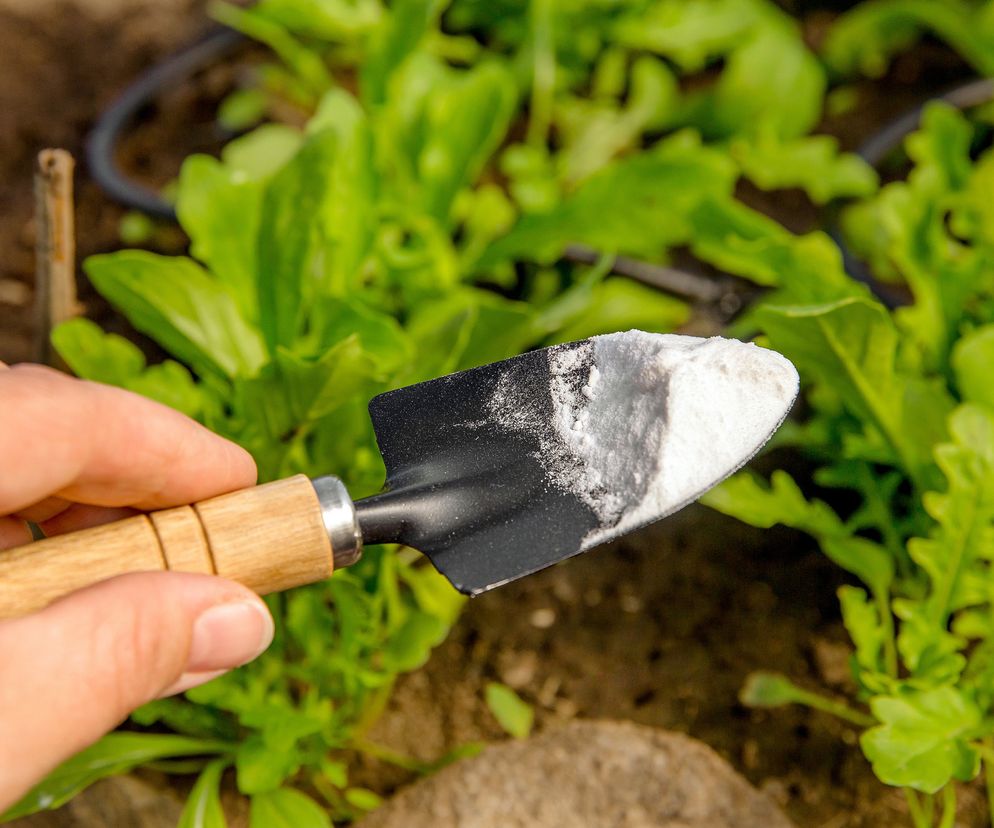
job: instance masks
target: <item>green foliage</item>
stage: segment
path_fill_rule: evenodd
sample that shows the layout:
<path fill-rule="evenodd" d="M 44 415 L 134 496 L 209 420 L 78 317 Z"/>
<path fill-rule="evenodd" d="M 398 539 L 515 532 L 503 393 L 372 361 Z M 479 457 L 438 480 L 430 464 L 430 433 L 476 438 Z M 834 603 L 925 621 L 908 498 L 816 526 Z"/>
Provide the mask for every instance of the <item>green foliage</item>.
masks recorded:
<path fill-rule="evenodd" d="M 485 696 L 487 705 L 494 717 L 506 732 L 517 739 L 524 739 L 530 734 L 534 719 L 534 709 L 521 699 L 510 687 L 496 682 L 489 682 L 485 689 Z"/>
<path fill-rule="evenodd" d="M 624 253 L 664 265 L 678 247 L 710 265 L 772 289 L 764 302 L 739 323 L 741 333 L 757 328 L 798 363 L 811 390 L 812 418 L 789 435 L 821 460 L 820 484 L 857 488 L 864 504 L 844 518 L 779 472 L 770 485 L 738 477 L 712 497 L 716 507 L 763 525 L 783 522 L 814 535 L 830 557 L 868 585 L 839 593 L 856 646 L 855 667 L 864 696 L 911 699 L 942 686 L 968 687 L 964 703 L 986 712 L 991 701 L 980 693 L 987 661 L 966 651 L 986 622 L 971 602 L 986 566 L 986 501 L 967 506 L 961 491 L 986 472 L 968 442 L 987 428 L 977 411 L 990 401 L 984 370 L 992 339 L 979 299 L 989 282 L 994 223 L 989 197 L 994 160 L 969 161 L 970 129 L 953 113 L 936 109 L 908 148 L 917 165 L 911 177 L 878 193 L 875 172 L 828 137 L 808 135 L 822 115 L 829 78 L 793 20 L 771 0 L 533 0 L 261 0 L 250 7 L 216 4 L 213 15 L 269 46 L 274 57 L 223 105 L 218 118 L 232 130 L 263 124 L 226 145 L 220 156 L 187 158 L 178 180 L 176 210 L 191 243 L 188 258 L 130 250 L 89 259 L 90 281 L 131 323 L 175 358 L 150 366 L 135 345 L 79 319 L 57 329 L 53 343 L 77 374 L 137 391 L 176 407 L 251 450 L 264 481 L 296 473 L 341 475 L 356 497 L 378 490 L 384 474 L 364 405 L 376 393 L 545 345 L 625 328 L 666 331 L 688 321 L 685 303 L 609 273 L 613 256 Z M 192 825 L 217 823 L 217 790 L 226 767 L 251 803 L 252 825 L 320 825 L 357 818 L 378 805 L 377 793 L 350 784 L 347 758 L 355 750 L 409 768 L 423 768 L 366 738 L 400 673 L 421 667 L 456 619 L 463 600 L 411 550 L 375 549 L 327 583 L 268 598 L 279 628 L 272 648 L 256 662 L 175 699 L 156 701 L 134 714 L 135 724 L 171 729 L 190 744 L 209 745 L 184 818 Z M 743 177 L 762 189 L 802 188 L 816 204 L 861 197 L 845 219 L 854 243 L 885 276 L 906 279 L 918 300 L 913 308 L 891 315 L 845 275 L 839 250 L 823 232 L 798 236 L 737 198 Z M 908 716 L 875 719 L 778 680 L 754 680 L 749 698 L 813 703 L 859 724 L 892 727 L 867 753 L 903 741 Z M 516 737 L 528 734 L 533 713 L 511 690 L 491 684 L 485 699 L 501 725 Z M 17 813 L 58 803 L 102 774 L 77 774 L 67 787 L 59 770 Z M 954 542 L 961 550 L 955 576 L 946 577 L 937 552 Z M 593 267 L 573 263 L 576 244 L 602 257 Z M 116 773 L 174 752 L 105 764 Z M 976 737 L 932 721 L 931 730 L 970 743 Z M 264 119 L 288 111 L 301 128 Z M 117 734 L 90 750 L 113 749 Z M 962 775 L 963 761 L 939 772 Z"/>
<path fill-rule="evenodd" d="M 795 362 L 808 392 L 806 421 L 788 430 L 784 439 L 806 451 L 817 465 L 813 483 L 824 490 L 845 489 L 857 504 L 841 513 L 807 493 L 784 471 L 774 471 L 769 486 L 746 473 L 733 478 L 704 498 L 712 507 L 758 526 L 787 525 L 811 535 L 830 558 L 868 587 L 844 586 L 839 592 L 843 620 L 854 644 L 852 670 L 868 714 L 800 690 L 781 677 L 755 676 L 743 692 L 745 702 L 765 706 L 799 702 L 834 712 L 865 729 L 859 743 L 881 781 L 930 795 L 944 789 L 945 824 L 950 824 L 955 803 L 952 782 L 973 780 L 994 745 L 994 622 L 994 406 L 990 378 L 994 347 L 990 322 L 994 225 L 987 191 L 994 149 L 971 158 L 975 127 L 960 113 L 938 104 L 927 110 L 921 130 L 906 141 L 914 167 L 909 176 L 850 209 L 846 224 L 865 257 L 889 278 L 907 283 L 915 302 L 892 312 L 864 295 L 824 303 L 789 305 L 773 294 L 748 317 L 770 344 Z M 930 810 L 911 794 L 912 816 L 918 826 L 932 825 Z"/>
<path fill-rule="evenodd" d="M 228 828 L 221 805 L 220 796 L 221 777 L 229 760 L 219 759 L 209 763 L 201 773 L 191 791 L 180 817 L 178 828 Z"/>
<path fill-rule="evenodd" d="M 61 765 L 1 816 L 6 821 L 47 808 L 57 808 L 86 787 L 103 778 L 124 773 L 138 766 L 159 760 L 195 756 L 209 756 L 228 753 L 232 746 L 223 742 L 176 735 L 127 733 L 122 732 L 109 735 Z"/>
<path fill-rule="evenodd" d="M 871 0 L 859 5 L 840 19 L 833 28 L 826 42 L 824 54 L 831 65 L 842 73 L 860 72 L 875 77 L 885 73 L 894 55 L 916 43 L 924 33 L 933 34 L 945 41 L 974 66 L 979 73 L 989 76 L 994 70 L 994 4 L 987 0 Z"/>

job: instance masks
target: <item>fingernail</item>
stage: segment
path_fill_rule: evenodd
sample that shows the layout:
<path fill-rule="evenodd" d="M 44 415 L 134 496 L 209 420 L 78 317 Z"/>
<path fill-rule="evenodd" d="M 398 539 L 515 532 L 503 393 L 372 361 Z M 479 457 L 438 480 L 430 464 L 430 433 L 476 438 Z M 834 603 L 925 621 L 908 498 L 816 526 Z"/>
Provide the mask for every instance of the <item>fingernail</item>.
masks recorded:
<path fill-rule="evenodd" d="M 266 649 L 272 641 L 274 633 L 273 621 L 267 610 L 257 601 L 244 601 L 217 605 L 208 609 L 199 616 L 194 625 L 191 645 L 185 672 L 206 672 L 231 669 L 254 659 Z"/>

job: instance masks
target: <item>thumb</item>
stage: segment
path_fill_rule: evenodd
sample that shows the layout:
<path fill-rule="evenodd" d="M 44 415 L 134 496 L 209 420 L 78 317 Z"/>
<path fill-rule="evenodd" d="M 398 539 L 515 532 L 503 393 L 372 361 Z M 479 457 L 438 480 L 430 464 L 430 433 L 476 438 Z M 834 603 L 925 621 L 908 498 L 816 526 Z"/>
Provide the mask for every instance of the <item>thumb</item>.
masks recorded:
<path fill-rule="evenodd" d="M 17 800 L 53 767 L 84 748 L 125 719 L 133 709 L 153 699 L 193 687 L 258 656 L 273 639 L 273 622 L 263 601 L 243 586 L 211 576 L 177 573 L 139 573 L 116 577 L 72 594 L 33 615 L 0 623 L 0 811 Z"/>

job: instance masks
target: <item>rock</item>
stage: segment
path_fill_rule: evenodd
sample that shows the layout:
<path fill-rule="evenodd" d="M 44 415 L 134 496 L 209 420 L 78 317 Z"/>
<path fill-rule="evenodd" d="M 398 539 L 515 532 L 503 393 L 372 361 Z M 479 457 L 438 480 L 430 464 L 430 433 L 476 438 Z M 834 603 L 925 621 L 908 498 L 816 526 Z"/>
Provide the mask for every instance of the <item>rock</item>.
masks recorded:
<path fill-rule="evenodd" d="M 117 828 L 175 828 L 182 809 L 182 804 L 173 793 L 157 788 L 142 780 L 131 776 L 110 777 L 95 784 L 56 811 L 43 812 L 8 823 L 8 828 L 91 828 L 95 826 L 113 826 Z"/>
<path fill-rule="evenodd" d="M 709 747 L 686 736 L 628 723 L 601 721 L 577 721 L 526 740 L 493 745 L 474 758 L 463 760 L 404 790 L 362 822 L 360 828 L 598 828 L 744 828 L 791 828 L 791 823 L 770 799 L 753 788 Z"/>

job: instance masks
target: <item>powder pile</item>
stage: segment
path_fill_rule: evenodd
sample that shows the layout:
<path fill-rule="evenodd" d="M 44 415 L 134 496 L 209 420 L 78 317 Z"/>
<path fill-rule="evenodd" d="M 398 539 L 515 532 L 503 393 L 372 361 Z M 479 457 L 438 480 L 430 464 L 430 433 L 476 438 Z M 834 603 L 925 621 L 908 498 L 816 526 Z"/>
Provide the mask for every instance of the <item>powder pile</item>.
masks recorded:
<path fill-rule="evenodd" d="M 596 514 L 600 526 L 583 539 L 584 550 L 676 511 L 739 468 L 763 446 L 787 414 L 798 391 L 798 376 L 792 364 L 778 353 L 736 340 L 655 334 L 629 330 L 548 349 L 548 387 L 545 399 L 535 399 L 533 387 L 528 401 L 511 376 L 498 385 L 488 411 L 500 427 L 534 435 L 549 484 L 578 497 Z"/>

